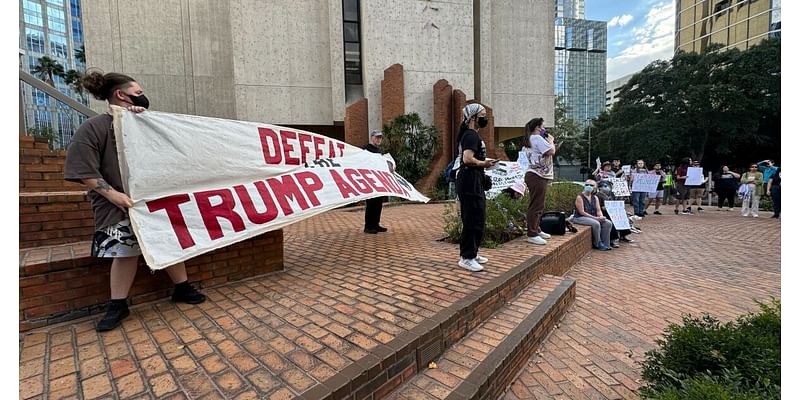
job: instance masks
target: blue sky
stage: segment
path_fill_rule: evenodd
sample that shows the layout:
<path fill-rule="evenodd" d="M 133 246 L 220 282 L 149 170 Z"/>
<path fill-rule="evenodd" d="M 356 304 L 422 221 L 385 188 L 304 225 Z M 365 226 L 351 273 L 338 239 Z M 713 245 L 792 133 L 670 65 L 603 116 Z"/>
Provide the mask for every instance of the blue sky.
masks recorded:
<path fill-rule="evenodd" d="M 674 41 L 675 9 L 673 0 L 585 0 L 586 19 L 608 21 L 607 82 L 628 74 L 637 72 L 652 61 L 659 59 L 670 59 L 673 55 Z"/>

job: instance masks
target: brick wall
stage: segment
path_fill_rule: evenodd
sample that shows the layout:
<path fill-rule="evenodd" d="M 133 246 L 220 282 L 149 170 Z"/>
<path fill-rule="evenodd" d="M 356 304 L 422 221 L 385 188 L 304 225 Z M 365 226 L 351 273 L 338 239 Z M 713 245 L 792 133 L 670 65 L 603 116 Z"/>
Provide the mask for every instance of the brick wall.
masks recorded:
<path fill-rule="evenodd" d="M 19 192 L 50 192 L 79 191 L 84 190 L 82 185 L 75 183 L 64 181 L 63 176 L 63 169 L 66 152 L 65 150 L 50 150 L 46 141 L 42 139 L 36 139 L 31 136 L 19 136 Z"/>
<path fill-rule="evenodd" d="M 20 248 L 27 248 L 91 240 L 94 229 L 93 213 L 85 192 L 46 192 L 30 193 L 20 192 L 19 197 L 19 240 Z"/>
<path fill-rule="evenodd" d="M 20 251 L 19 284 L 19 318 L 21 331 L 102 312 L 110 297 L 109 280 L 111 259 L 99 259 L 90 256 L 90 241 L 65 245 L 40 247 Z M 282 229 L 264 234 L 186 261 L 187 274 L 190 282 L 198 283 L 200 287 L 207 287 L 283 270 L 283 238 Z M 165 298 L 170 295 L 173 286 L 165 271 L 155 271 L 152 275 L 141 257 L 139 270 L 130 293 L 131 304 L 136 304 Z"/>

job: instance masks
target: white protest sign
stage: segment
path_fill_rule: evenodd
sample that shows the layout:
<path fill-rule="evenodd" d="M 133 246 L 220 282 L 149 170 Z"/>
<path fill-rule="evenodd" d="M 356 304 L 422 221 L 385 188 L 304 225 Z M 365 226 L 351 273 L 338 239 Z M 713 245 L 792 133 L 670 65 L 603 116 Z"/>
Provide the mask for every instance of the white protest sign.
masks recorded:
<path fill-rule="evenodd" d="M 504 161 L 498 161 L 494 167 L 485 170 L 485 174 L 492 179 L 492 188 L 486 192 L 486 197 L 490 199 L 494 198 L 505 189 L 511 188 L 518 192 L 520 188 L 520 182 L 524 194 L 524 172 L 518 162 Z M 513 186 L 517 184 L 516 188 Z"/>
<path fill-rule="evenodd" d="M 596 160 L 596 164 L 598 169 L 602 168 L 601 167 L 601 159 L 599 156 Z"/>
<path fill-rule="evenodd" d="M 689 167 L 688 170 L 685 185 L 693 186 L 698 185 L 702 185 L 704 180 L 703 173 L 703 167 Z"/>
<path fill-rule="evenodd" d="M 630 192 L 628 186 L 627 180 L 624 178 L 615 178 L 617 177 L 608 179 L 612 184 L 612 188 L 613 194 L 617 197 L 625 197 L 630 196 Z"/>
<path fill-rule="evenodd" d="M 608 213 L 614 226 L 618 230 L 626 230 L 630 229 L 630 224 L 624 205 L 624 201 L 605 201 L 605 206 Z"/>
<path fill-rule="evenodd" d="M 642 173 L 633 174 L 633 183 L 631 191 L 634 192 L 642 192 L 651 193 L 656 192 L 657 188 L 659 182 L 661 177 L 660 175 L 655 175 Z"/>
<path fill-rule="evenodd" d="M 125 191 L 135 203 L 128 213 L 145 259 L 151 268 L 160 269 L 199 255 L 282 227 L 349 203 L 386 195 L 424 202 L 429 200 L 389 167 L 387 158 L 322 135 L 274 125 L 148 111 L 138 115 L 112 106 L 117 149 Z"/>
<path fill-rule="evenodd" d="M 624 176 L 628 176 L 630 175 L 631 167 L 630 165 L 624 165 L 623 167 L 622 165 L 623 174 Z"/>

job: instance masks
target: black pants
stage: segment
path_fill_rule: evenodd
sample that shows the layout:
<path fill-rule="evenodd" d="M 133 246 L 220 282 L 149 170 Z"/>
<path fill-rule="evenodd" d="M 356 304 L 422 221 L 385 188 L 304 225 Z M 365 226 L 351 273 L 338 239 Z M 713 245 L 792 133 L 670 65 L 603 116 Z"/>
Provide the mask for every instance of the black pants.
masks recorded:
<path fill-rule="evenodd" d="M 729 209 L 734 207 L 734 202 L 736 194 L 736 189 L 717 189 L 718 201 L 718 208 L 722 208 L 727 199 Z"/>
<path fill-rule="evenodd" d="M 380 219 L 382 210 L 382 204 L 387 197 L 383 196 L 366 200 L 365 217 L 365 229 L 377 229 L 380 223 Z"/>
<path fill-rule="evenodd" d="M 781 197 L 780 185 L 775 185 L 771 187 L 770 194 L 773 204 L 773 214 L 779 216 L 781 211 L 781 200 L 780 195 Z"/>
<path fill-rule="evenodd" d="M 463 227 L 460 244 L 460 256 L 465 259 L 472 259 L 476 257 L 485 232 L 486 212 L 486 207 L 485 198 L 481 196 L 469 195 L 459 197 L 461 218 Z"/>

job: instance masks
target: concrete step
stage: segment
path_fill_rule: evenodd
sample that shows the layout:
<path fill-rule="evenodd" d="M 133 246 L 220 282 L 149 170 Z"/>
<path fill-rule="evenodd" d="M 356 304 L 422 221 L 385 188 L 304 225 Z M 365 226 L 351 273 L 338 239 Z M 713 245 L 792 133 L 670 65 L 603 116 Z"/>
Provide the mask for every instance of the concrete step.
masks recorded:
<path fill-rule="evenodd" d="M 497 311 L 485 322 L 471 331 L 461 340 L 446 350 L 442 356 L 435 360 L 436 368 L 425 368 L 385 398 L 392 400 L 426 399 L 478 400 L 499 398 L 539 345 L 551 331 L 575 298 L 575 279 L 544 275 L 540 279 L 523 289 L 520 294 Z"/>

